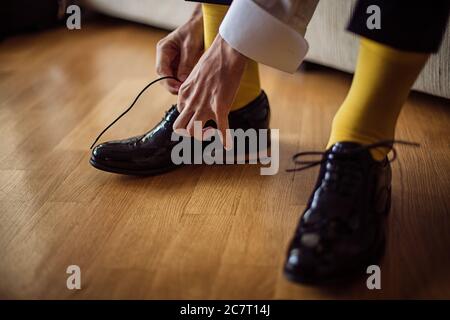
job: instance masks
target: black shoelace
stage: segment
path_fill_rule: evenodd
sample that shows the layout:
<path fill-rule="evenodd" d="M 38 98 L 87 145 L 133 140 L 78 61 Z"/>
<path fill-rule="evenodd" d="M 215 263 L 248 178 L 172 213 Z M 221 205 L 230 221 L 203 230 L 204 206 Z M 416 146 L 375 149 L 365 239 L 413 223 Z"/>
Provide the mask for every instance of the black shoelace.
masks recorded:
<path fill-rule="evenodd" d="M 136 97 L 130 106 L 121 114 L 110 124 L 100 133 L 92 144 L 90 148 L 91 149 L 92 149 L 105 132 L 111 127 L 126 114 L 131 110 L 138 100 L 143 93 L 150 87 L 154 84 L 160 81 L 168 79 L 173 79 L 181 82 L 178 78 L 171 76 L 165 76 L 154 80 L 145 86 Z"/>
<path fill-rule="evenodd" d="M 333 153 L 333 151 L 307 151 L 297 153 L 292 157 L 292 161 L 293 161 L 295 165 L 300 165 L 300 167 L 288 169 L 285 171 L 290 172 L 301 171 L 323 164 L 328 160 L 323 156 L 328 152 Z M 388 148 L 392 151 L 393 155 L 389 162 L 395 161 L 397 154 L 396 149 L 392 146 L 395 144 L 400 144 L 414 147 L 418 147 L 421 145 L 417 143 L 399 140 L 384 140 L 376 143 L 361 146 L 361 147 L 351 149 L 344 152 L 340 151 L 339 155 L 344 155 L 346 154 L 351 155 L 366 150 L 370 150 L 376 148 L 383 147 Z M 318 160 L 298 160 L 303 157 L 308 156 L 314 156 L 316 155 L 320 155 L 322 159 Z"/>

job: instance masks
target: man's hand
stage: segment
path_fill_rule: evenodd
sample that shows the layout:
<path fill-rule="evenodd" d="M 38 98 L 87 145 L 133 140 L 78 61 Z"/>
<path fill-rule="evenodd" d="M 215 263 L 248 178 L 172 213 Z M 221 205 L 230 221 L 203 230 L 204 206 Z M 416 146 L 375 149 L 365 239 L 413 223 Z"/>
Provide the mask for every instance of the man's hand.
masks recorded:
<path fill-rule="evenodd" d="M 220 133 L 222 142 L 226 149 L 232 149 L 232 143 L 231 136 L 225 131 L 229 128 L 228 119 L 228 115 L 232 104 L 240 84 L 241 79 L 247 63 L 247 58 L 227 44 L 218 33 L 212 45 L 202 56 L 186 80 L 180 87 L 177 106 L 180 113 L 172 128 L 181 134 L 180 129 L 186 129 L 189 136 L 194 136 L 194 121 L 202 121 L 202 126 L 209 120 L 214 120 Z M 194 137 L 199 140 L 203 140 L 205 132 L 210 128 L 204 128 L 201 137 Z"/>
<path fill-rule="evenodd" d="M 198 61 L 204 50 L 203 33 L 203 20 L 200 6 L 197 7 L 189 21 L 184 24 L 159 41 L 157 45 L 156 64 L 156 71 L 159 76 L 172 76 L 176 77 L 183 82 L 188 76 Z M 181 83 L 175 80 L 167 80 L 162 83 L 173 94 L 177 94 Z"/>

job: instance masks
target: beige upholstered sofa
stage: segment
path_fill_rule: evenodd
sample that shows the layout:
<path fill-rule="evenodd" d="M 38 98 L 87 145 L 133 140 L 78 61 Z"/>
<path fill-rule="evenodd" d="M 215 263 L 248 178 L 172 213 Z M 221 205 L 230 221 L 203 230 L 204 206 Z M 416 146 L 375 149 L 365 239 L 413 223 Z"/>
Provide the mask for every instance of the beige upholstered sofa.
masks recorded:
<path fill-rule="evenodd" d="M 307 56 L 307 60 L 349 72 L 353 72 L 357 55 L 358 42 L 357 37 L 345 31 L 346 25 L 356 0 L 321 0 L 309 27 L 306 37 L 310 45 L 310 51 Z M 110 15 L 158 27 L 169 29 L 174 28 L 187 19 L 192 9 L 195 4 L 179 0 L 87 0 L 93 7 L 102 12 Z M 450 31 L 448 27 L 439 53 L 432 56 L 416 83 L 413 89 L 442 97 L 450 98 Z"/>

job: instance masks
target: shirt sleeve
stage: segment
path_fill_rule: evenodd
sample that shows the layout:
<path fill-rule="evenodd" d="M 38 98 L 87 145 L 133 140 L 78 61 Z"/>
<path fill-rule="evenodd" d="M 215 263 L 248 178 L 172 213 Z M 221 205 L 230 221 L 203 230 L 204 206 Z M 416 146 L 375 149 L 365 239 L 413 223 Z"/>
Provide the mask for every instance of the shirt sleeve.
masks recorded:
<path fill-rule="evenodd" d="M 234 0 L 220 27 L 219 33 L 229 45 L 247 57 L 259 62 L 286 72 L 292 73 L 296 71 L 306 55 L 308 48 L 308 44 L 304 37 L 307 27 L 319 0 Z"/>

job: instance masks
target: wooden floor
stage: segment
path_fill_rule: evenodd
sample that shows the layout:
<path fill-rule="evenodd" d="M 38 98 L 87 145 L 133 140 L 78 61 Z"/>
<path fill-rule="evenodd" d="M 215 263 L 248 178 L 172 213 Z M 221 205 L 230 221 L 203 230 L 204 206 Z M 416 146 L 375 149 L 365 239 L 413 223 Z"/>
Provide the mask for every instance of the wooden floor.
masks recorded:
<path fill-rule="evenodd" d="M 351 80 L 348 75 L 328 70 L 310 70 L 288 75 L 265 67 L 261 68 L 263 86 L 270 98 L 273 114 L 271 126 L 280 129 L 281 169 L 276 176 L 260 176 L 258 166 L 224 166 L 184 168 L 163 176 L 144 178 L 125 177 L 97 171 L 89 165 L 89 145 L 100 130 L 120 113 L 146 83 L 154 78 L 155 44 L 166 32 L 126 23 L 102 22 L 83 26 L 81 31 L 56 30 L 8 39 L 0 45 L 0 298 L 89 298 L 180 298 L 185 299 L 228 298 L 241 299 L 450 298 L 450 149 L 450 105 L 448 101 L 419 94 L 412 94 L 401 115 L 396 138 L 422 143 L 421 149 L 399 147 L 399 159 L 393 164 L 394 190 L 387 254 L 381 266 L 382 291 L 368 291 L 363 279 L 340 288 L 318 288 L 294 285 L 284 279 L 281 272 L 286 248 L 315 180 L 316 169 L 298 173 L 283 172 L 290 166 L 290 155 L 299 150 L 322 149 L 326 143 L 333 115 L 344 98 Z M 176 99 L 157 85 L 147 93 L 135 109 L 105 136 L 104 140 L 121 138 L 142 132 L 155 124 Z M 66 287 L 66 267 L 73 264 L 79 265 L 82 273 L 82 290 L 69 291 Z"/>

